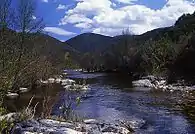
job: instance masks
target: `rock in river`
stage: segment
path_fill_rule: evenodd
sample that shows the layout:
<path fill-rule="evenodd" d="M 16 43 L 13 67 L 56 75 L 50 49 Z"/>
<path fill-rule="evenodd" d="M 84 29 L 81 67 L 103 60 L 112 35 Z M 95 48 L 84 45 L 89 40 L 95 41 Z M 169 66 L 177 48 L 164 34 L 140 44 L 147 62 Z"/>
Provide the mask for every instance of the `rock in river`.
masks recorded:
<path fill-rule="evenodd" d="M 138 87 L 153 87 L 153 85 L 149 79 L 143 79 L 135 81 L 132 82 L 133 86 Z"/>
<path fill-rule="evenodd" d="M 18 93 L 14 93 L 8 92 L 6 95 L 7 98 L 10 99 L 15 99 L 19 97 L 19 94 Z"/>
<path fill-rule="evenodd" d="M 14 134 L 21 133 L 19 134 L 30 133 L 35 134 L 39 133 L 43 133 L 62 134 L 128 134 L 131 132 L 126 128 L 116 124 L 109 124 L 97 121 L 98 120 L 90 119 L 86 120 L 83 122 L 77 123 L 79 122 L 72 123 L 64 122 L 48 119 L 43 119 L 41 120 L 31 120 L 20 123 L 19 123 L 14 127 L 13 132 Z"/>
<path fill-rule="evenodd" d="M 31 90 L 27 88 L 20 88 L 19 91 L 21 93 L 26 93 L 27 92 Z"/>

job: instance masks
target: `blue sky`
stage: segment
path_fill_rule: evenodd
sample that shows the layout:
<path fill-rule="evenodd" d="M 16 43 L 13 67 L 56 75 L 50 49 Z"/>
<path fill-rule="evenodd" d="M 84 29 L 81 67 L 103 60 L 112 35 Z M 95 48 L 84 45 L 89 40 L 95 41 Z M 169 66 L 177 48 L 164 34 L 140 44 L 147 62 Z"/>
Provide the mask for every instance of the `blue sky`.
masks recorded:
<path fill-rule="evenodd" d="M 91 32 L 110 36 L 114 36 L 120 34 L 123 29 L 129 28 L 132 34 L 141 34 L 156 28 L 165 27 L 173 25 L 180 16 L 185 13 L 193 13 L 195 9 L 195 4 L 193 0 L 37 0 L 37 11 L 35 17 L 42 17 L 46 26 L 44 30 L 46 32 L 50 35 L 62 41 L 64 41 L 79 34 L 86 32 Z"/>

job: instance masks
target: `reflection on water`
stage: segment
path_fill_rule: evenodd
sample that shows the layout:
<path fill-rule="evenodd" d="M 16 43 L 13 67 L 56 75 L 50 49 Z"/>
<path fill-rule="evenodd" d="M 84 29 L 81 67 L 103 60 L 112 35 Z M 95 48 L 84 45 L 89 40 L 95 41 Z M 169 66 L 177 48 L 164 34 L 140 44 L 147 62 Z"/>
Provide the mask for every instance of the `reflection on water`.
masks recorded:
<path fill-rule="evenodd" d="M 172 93 L 168 92 L 164 92 L 156 90 L 151 90 L 147 88 L 133 88 L 131 84 L 131 78 L 127 76 L 117 74 L 87 73 L 83 73 L 71 71 L 68 77 L 72 78 L 79 82 L 85 79 L 90 86 L 90 90 L 84 95 L 82 99 L 82 103 L 77 107 L 75 109 L 78 113 L 85 117 L 90 118 L 94 118 L 110 122 L 114 122 L 118 120 L 145 120 L 146 124 L 144 128 L 136 132 L 145 134 L 149 133 L 156 134 L 191 134 L 195 133 L 195 123 L 193 123 L 194 119 L 195 111 L 195 102 L 194 98 L 190 98 L 187 96 L 183 96 L 181 92 L 176 92 Z M 36 90 L 20 97 L 19 100 L 12 102 L 17 108 L 23 105 L 27 105 L 28 101 L 32 94 L 36 94 L 36 101 L 43 101 L 43 96 L 50 96 L 50 109 L 53 105 L 53 114 L 58 115 L 59 113 L 59 107 L 63 102 L 65 98 L 65 93 L 63 89 L 58 86 L 53 86 L 55 87 Z M 39 113 L 43 110 L 41 104 L 38 110 Z M 79 93 L 73 93 L 72 96 L 76 94 L 81 94 Z"/>
<path fill-rule="evenodd" d="M 191 96 L 185 97 L 184 96 L 184 100 L 181 106 L 183 110 L 182 112 L 187 115 L 188 119 L 193 123 L 195 124 L 195 92 L 191 93 Z"/>
<path fill-rule="evenodd" d="M 128 76 L 124 76 L 116 74 L 102 75 L 94 75 L 94 76 L 87 80 L 90 82 L 91 90 L 89 90 L 87 94 L 89 97 L 83 100 L 83 102 L 77 109 L 78 112 L 87 117 L 100 119 L 108 121 L 113 122 L 120 119 L 127 120 L 145 120 L 147 123 L 146 128 L 137 132 L 140 133 L 148 133 L 167 134 L 171 133 L 178 134 L 191 134 L 195 133 L 195 125 L 187 119 L 189 118 L 193 120 L 190 116 L 183 115 L 184 108 L 183 110 L 182 104 L 184 97 L 181 92 L 174 92 L 174 93 L 158 91 L 159 90 L 153 90 L 146 88 L 132 88 L 131 80 Z M 86 74 L 73 73 L 70 77 L 75 79 L 80 78 Z M 195 113 L 195 108 L 191 107 L 189 109 Z M 189 100 L 187 96 L 185 100 Z M 89 76 L 94 74 L 88 74 Z M 190 105 L 195 105 L 194 103 Z"/>
<path fill-rule="evenodd" d="M 63 89 L 59 86 L 61 85 L 47 85 L 49 86 L 44 86 L 37 89 L 31 90 L 30 92 L 26 93 L 20 95 L 18 99 L 14 100 L 5 100 L 4 105 L 12 112 L 18 111 L 22 109 L 27 107 L 30 100 L 34 95 L 34 98 L 32 102 L 32 106 L 36 106 L 35 105 L 38 101 L 38 104 L 36 110 L 36 115 L 39 116 L 46 116 L 50 113 L 52 112 L 53 105 L 55 104 L 58 99 L 59 94 L 58 93 Z"/>

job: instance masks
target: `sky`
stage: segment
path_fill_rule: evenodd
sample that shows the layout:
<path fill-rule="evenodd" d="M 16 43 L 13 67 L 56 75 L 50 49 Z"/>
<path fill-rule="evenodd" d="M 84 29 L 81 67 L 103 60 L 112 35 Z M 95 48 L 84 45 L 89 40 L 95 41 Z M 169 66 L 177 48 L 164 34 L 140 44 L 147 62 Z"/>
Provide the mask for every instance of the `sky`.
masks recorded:
<path fill-rule="evenodd" d="M 37 11 L 33 18 L 42 17 L 44 21 L 45 26 L 44 31 L 50 35 L 62 41 L 65 41 L 81 33 L 90 32 L 110 36 L 115 36 L 121 34 L 123 30 L 128 28 L 131 33 L 138 35 L 157 28 L 172 26 L 179 17 L 184 14 L 191 13 L 195 12 L 195 4 L 194 0 L 37 0 Z"/>

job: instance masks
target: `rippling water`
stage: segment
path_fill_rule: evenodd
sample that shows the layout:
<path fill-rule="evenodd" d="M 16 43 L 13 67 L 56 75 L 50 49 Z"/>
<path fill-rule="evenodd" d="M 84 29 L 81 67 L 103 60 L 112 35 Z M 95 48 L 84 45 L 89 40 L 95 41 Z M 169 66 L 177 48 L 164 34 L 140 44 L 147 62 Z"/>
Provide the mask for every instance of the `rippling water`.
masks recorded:
<path fill-rule="evenodd" d="M 182 108 L 178 103 L 183 98 L 182 92 L 163 92 L 159 90 L 152 90 L 148 88 L 133 88 L 131 84 L 131 77 L 115 74 L 91 73 L 85 73 L 70 71 L 68 77 L 76 80 L 77 81 L 81 81 L 85 80 L 89 84 L 90 88 L 85 94 L 80 105 L 75 109 L 79 114 L 87 118 L 93 118 L 103 120 L 109 122 L 115 122 L 118 120 L 143 120 L 147 123 L 140 129 L 135 133 L 142 134 L 195 134 L 195 120 L 193 115 L 187 112 L 187 115 L 185 108 L 187 107 Z M 38 90 L 33 91 L 21 96 L 18 100 L 9 102 L 8 104 L 17 107 L 21 107 L 27 104 L 29 99 L 32 94 L 36 94 L 34 103 L 38 102 L 43 101 L 44 96 L 49 96 L 49 105 L 54 107 L 52 113 L 58 115 L 59 113 L 59 106 L 63 103 L 65 94 L 64 89 L 58 86 L 53 86 L 55 87 Z M 195 113 L 195 103 L 193 103 L 192 106 L 188 107 L 192 113 Z M 39 105 L 38 112 L 42 112 L 44 108 Z"/>
<path fill-rule="evenodd" d="M 130 77 L 113 74 L 109 74 L 109 75 L 98 73 L 95 74 L 75 72 L 69 72 L 71 73 L 69 77 L 76 80 L 86 79 L 86 80 L 90 85 L 90 90 L 86 92 L 87 97 L 83 98 L 82 102 L 76 110 L 80 114 L 88 118 L 94 118 L 110 122 L 114 122 L 118 120 L 146 120 L 146 125 L 136 133 L 140 133 L 147 134 L 145 133 L 158 134 L 195 134 L 195 124 L 189 121 L 185 115 L 179 110 L 177 110 L 176 105 L 182 94 L 183 93 L 178 92 L 172 93 L 153 90 L 146 88 L 132 88 L 131 81 Z M 58 101 L 60 102 L 63 98 Z"/>

